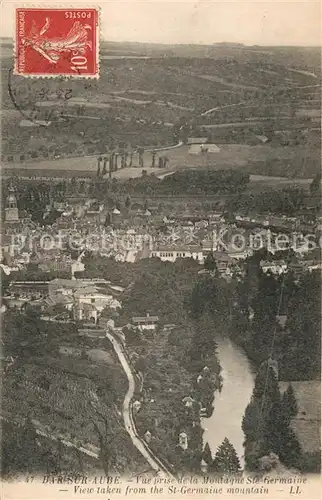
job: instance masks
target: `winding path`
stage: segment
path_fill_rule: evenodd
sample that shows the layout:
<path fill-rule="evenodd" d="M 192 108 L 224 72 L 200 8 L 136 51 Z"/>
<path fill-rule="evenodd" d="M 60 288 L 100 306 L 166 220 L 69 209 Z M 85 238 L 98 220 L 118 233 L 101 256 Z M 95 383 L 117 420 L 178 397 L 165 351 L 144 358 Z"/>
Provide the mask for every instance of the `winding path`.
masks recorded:
<path fill-rule="evenodd" d="M 153 470 L 155 470 L 159 476 L 175 478 L 170 472 L 153 453 L 139 436 L 136 429 L 132 414 L 132 400 L 135 390 L 135 380 L 130 366 L 125 355 L 123 346 L 119 340 L 112 334 L 107 331 L 106 336 L 112 344 L 113 347 L 125 372 L 128 379 L 129 385 L 123 404 L 123 417 L 125 428 L 131 438 L 133 444 L 144 457 L 147 461 Z"/>

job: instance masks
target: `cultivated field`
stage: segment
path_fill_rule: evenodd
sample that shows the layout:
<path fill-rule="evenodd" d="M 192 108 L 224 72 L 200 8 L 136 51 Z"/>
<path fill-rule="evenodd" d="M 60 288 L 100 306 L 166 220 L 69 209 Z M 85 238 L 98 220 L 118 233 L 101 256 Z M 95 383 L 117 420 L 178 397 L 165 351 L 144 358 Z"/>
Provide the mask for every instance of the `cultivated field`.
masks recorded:
<path fill-rule="evenodd" d="M 313 177 L 319 164 L 319 157 L 315 156 L 315 160 L 312 164 L 312 152 L 300 146 L 286 147 L 272 147 L 268 145 L 260 145 L 252 146 L 240 144 L 218 144 L 219 151 L 214 153 L 196 154 L 189 154 L 189 146 L 183 146 L 159 153 L 163 156 L 167 156 L 169 160 L 169 165 L 167 169 L 151 168 L 152 162 L 152 156 L 150 152 L 145 152 L 143 156 L 144 168 L 148 173 L 161 174 L 183 168 L 210 168 L 214 169 L 235 168 L 240 168 L 253 174 L 273 175 L 283 177 Z M 3 175 L 9 175 L 46 175 L 55 177 L 76 176 L 95 176 L 97 171 L 97 156 L 88 156 L 72 158 L 61 158 L 53 160 L 43 160 L 32 162 L 3 163 Z M 126 179 L 141 176 L 142 168 L 134 167 L 120 170 L 112 174 L 113 177 Z M 271 165 L 271 172 L 267 171 L 267 165 Z"/>
<path fill-rule="evenodd" d="M 317 118 L 320 110 L 319 51 L 314 49 L 291 49 L 214 46 L 168 47 L 111 43 L 104 46 L 100 79 L 92 82 L 53 79 L 44 81 L 24 79 L 10 74 L 12 62 L 8 43 L 2 57 L 2 70 L 9 85 L 2 85 L 2 146 L 5 173 L 14 170 L 18 172 L 41 170 L 59 174 L 63 171 L 82 172 L 93 175 L 97 168 L 96 159 L 90 156 L 124 148 L 130 151 L 138 147 L 160 147 L 174 144 L 188 136 L 205 136 L 220 147 L 220 152 L 210 155 L 189 155 L 185 148 L 167 152 L 170 169 L 197 167 L 228 168 L 245 168 L 250 163 L 280 160 L 287 176 L 313 177 L 320 169 L 320 125 Z M 281 175 L 281 167 L 270 172 L 264 167 L 253 174 Z M 138 176 L 136 169 L 116 173 L 116 177 Z M 144 168 L 149 169 L 152 157 L 148 154 L 144 159 Z M 268 144 L 261 144 L 258 135 L 270 138 Z M 39 126 L 34 120 L 44 120 L 49 126 Z M 25 161 L 26 157 L 35 159 L 33 165 Z M 54 161 L 48 160 L 54 156 L 61 157 Z M 23 122 L 28 117 L 31 123 Z"/>

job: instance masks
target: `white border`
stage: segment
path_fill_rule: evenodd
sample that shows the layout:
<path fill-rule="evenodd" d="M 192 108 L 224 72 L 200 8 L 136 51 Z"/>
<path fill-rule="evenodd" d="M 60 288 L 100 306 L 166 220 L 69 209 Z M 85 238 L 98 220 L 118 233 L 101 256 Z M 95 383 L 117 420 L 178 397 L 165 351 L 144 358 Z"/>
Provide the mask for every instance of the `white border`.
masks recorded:
<path fill-rule="evenodd" d="M 101 7 L 98 5 L 94 5 L 80 4 L 83 6 L 68 5 L 64 6 L 60 4 L 56 5 L 36 5 L 32 4 L 18 5 L 14 5 L 14 24 L 15 28 L 13 54 L 14 61 L 13 70 L 13 75 L 29 79 L 51 79 L 60 78 L 81 80 L 88 79 L 100 79 L 100 53 L 101 31 Z M 71 10 L 92 9 L 97 12 L 96 27 L 95 26 L 96 46 L 95 56 L 96 58 L 96 74 L 86 74 L 82 75 L 69 73 L 43 74 L 39 73 L 35 74 L 31 73 L 27 74 L 18 71 L 17 42 L 18 37 L 17 34 L 17 20 L 16 13 L 17 9 L 36 10 Z"/>

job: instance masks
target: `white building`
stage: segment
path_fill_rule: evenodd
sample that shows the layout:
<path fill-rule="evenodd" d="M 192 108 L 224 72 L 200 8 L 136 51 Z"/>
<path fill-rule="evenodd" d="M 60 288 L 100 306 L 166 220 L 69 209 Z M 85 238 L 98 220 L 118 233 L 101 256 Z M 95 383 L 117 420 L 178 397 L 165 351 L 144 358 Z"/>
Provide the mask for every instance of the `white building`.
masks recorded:
<path fill-rule="evenodd" d="M 159 258 L 163 261 L 175 262 L 179 258 L 191 258 L 198 261 L 201 265 L 204 261 L 204 253 L 202 247 L 196 245 L 184 246 L 175 246 L 159 245 L 154 248 L 150 253 L 150 257 L 154 257 Z"/>
<path fill-rule="evenodd" d="M 71 265 L 71 270 L 72 278 L 75 279 L 75 272 L 82 272 L 85 270 L 85 266 L 84 263 L 79 260 L 75 260 Z"/>
<path fill-rule="evenodd" d="M 265 274 L 270 272 L 271 273 L 275 275 L 279 275 L 287 272 L 288 267 L 286 262 L 284 261 L 260 261 L 260 266 L 262 270 Z"/>
<path fill-rule="evenodd" d="M 142 331 L 147 330 L 154 331 L 157 327 L 159 320 L 158 316 L 151 316 L 148 314 L 144 317 L 134 317 L 132 318 L 132 322 L 138 329 Z"/>
<path fill-rule="evenodd" d="M 185 432 L 181 432 L 179 435 L 179 445 L 183 450 L 187 450 L 188 448 L 188 437 L 186 433 Z"/>
<path fill-rule="evenodd" d="M 74 298 L 76 302 L 80 305 L 85 304 L 89 304 L 94 305 L 98 312 L 101 312 L 104 308 L 108 306 L 112 309 L 116 309 L 121 307 L 121 303 L 118 300 L 114 299 L 112 295 L 108 295 L 101 293 L 97 292 L 96 287 L 89 287 L 76 291 L 74 294 Z"/>

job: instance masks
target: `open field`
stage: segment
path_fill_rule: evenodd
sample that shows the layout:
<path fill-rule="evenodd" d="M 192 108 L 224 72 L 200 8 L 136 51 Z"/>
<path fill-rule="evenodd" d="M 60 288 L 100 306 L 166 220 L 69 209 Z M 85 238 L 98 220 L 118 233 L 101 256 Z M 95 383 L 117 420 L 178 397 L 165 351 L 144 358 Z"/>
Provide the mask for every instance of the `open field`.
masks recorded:
<path fill-rule="evenodd" d="M 2 58 L 2 69 L 10 87 L 2 85 L 2 151 L 4 155 L 4 174 L 43 171 L 45 176 L 66 176 L 69 170 L 75 175 L 95 175 L 97 168 L 96 156 L 125 147 L 129 151 L 138 147 L 160 147 L 173 144 L 190 136 L 204 135 L 221 149 L 217 154 L 189 155 L 185 147 L 166 153 L 170 170 L 199 167 L 216 168 L 247 168 L 251 164 L 251 174 L 311 178 L 320 170 L 320 131 L 317 119 L 320 109 L 320 53 L 319 49 L 245 47 L 222 44 L 211 46 L 170 46 L 139 44 L 104 44 L 100 79 L 92 82 L 52 79 L 45 82 L 38 80 L 27 80 L 10 74 L 12 62 L 9 56 L 11 46 L 7 40 Z M 113 174 L 120 179 L 141 175 L 141 169 L 127 169 Z M 33 120 L 46 120 L 49 126 L 21 126 L 21 119 L 29 117 Z M 144 168 L 151 174 L 151 154 L 144 154 Z M 260 144 L 257 135 L 270 137 L 270 143 Z M 34 158 L 34 162 L 25 161 L 25 157 Z"/>
<path fill-rule="evenodd" d="M 240 144 L 218 144 L 219 151 L 215 153 L 195 154 L 189 154 L 189 146 L 183 146 L 159 153 L 169 158 L 169 168 L 165 170 L 157 168 L 151 168 L 152 156 L 150 152 L 145 152 L 143 156 L 144 162 L 144 169 L 149 173 L 162 174 L 182 168 L 211 168 L 215 169 L 232 168 L 242 168 L 256 175 L 277 175 L 276 168 L 274 173 L 274 162 L 279 166 L 279 177 L 293 176 L 310 178 L 314 176 L 315 164 L 308 170 L 309 159 L 312 153 L 301 146 L 283 147 L 272 147 L 268 145 L 260 145 L 252 146 Z M 78 175 L 88 176 L 96 175 L 97 169 L 97 156 L 87 156 L 72 158 L 61 158 L 53 160 L 43 160 L 32 162 L 3 163 L 3 175 L 36 175 L 32 172 L 50 172 L 50 176 L 57 177 L 64 176 L 66 171 L 69 176 Z M 126 168 L 113 173 L 113 177 L 124 179 L 141 176 L 142 168 L 136 167 L 134 168 Z M 264 171 L 268 163 L 272 163 L 271 172 Z M 320 158 L 316 157 L 315 160 L 318 168 Z M 303 165 L 306 170 L 302 169 Z"/>

